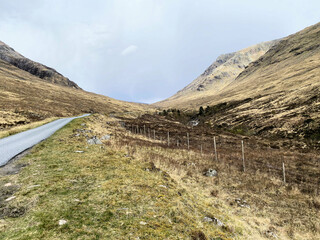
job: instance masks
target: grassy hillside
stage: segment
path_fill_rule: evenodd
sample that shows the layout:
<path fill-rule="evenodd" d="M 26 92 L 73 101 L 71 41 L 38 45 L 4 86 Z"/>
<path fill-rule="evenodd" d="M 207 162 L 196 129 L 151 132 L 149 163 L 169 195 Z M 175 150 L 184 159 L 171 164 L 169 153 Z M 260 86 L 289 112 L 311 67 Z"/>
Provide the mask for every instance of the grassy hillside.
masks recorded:
<path fill-rule="evenodd" d="M 252 63 L 231 83 L 226 87 L 211 97 L 203 96 L 202 102 L 204 106 L 210 106 L 215 110 L 207 122 L 214 126 L 223 126 L 229 130 L 236 127 L 246 129 L 251 129 L 254 134 L 265 136 L 276 136 L 289 139 L 293 137 L 302 139 L 320 141 L 320 118 L 319 114 L 320 108 L 320 100 L 319 95 L 320 83 L 319 79 L 320 73 L 320 47 L 319 43 L 320 31 L 320 25 L 319 23 L 283 39 L 258 60 Z M 199 108 L 198 102 L 194 102 L 189 108 Z"/>
<path fill-rule="evenodd" d="M 244 125 L 252 129 L 257 133 L 266 135 L 271 134 L 280 136 L 285 138 L 296 137 L 319 141 L 320 118 L 319 114 L 320 108 L 320 100 L 319 95 L 320 83 L 319 79 L 320 73 L 320 47 L 319 43 L 320 31 L 320 24 L 317 24 L 302 31 L 287 37 L 278 44 L 257 61 L 253 63 L 231 84 L 213 98 L 208 99 L 208 104 L 212 105 L 223 102 L 239 101 L 239 104 L 227 111 L 222 112 L 211 119 L 211 123 L 220 124 L 224 123 L 228 125 Z"/>
<path fill-rule="evenodd" d="M 83 113 L 94 112 L 106 113 L 119 112 L 129 112 L 136 113 L 141 111 L 145 111 L 151 108 L 146 105 L 130 103 L 116 100 L 111 98 L 77 89 L 57 85 L 45 82 L 25 71 L 21 70 L 6 62 L 0 60 L 0 104 L 1 108 L 0 113 L 0 128 L 5 129 L 13 126 L 22 125 L 35 121 L 42 120 L 49 117 L 58 117 L 78 115 Z"/>

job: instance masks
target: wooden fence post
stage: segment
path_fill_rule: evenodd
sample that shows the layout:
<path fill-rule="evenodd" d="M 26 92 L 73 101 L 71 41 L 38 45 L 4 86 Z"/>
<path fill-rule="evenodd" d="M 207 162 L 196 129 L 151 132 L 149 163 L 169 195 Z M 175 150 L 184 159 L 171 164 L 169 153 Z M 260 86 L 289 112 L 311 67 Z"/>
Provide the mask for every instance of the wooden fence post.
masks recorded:
<path fill-rule="evenodd" d="M 214 135 L 214 145 L 215 159 L 216 163 L 218 160 L 217 152 L 216 143 L 216 138 Z"/>
<path fill-rule="evenodd" d="M 153 135 L 154 141 L 156 138 L 155 129 L 154 131 L 153 129 Z"/>
<path fill-rule="evenodd" d="M 144 135 L 146 135 L 146 128 L 144 124 Z"/>
<path fill-rule="evenodd" d="M 286 183 L 286 177 L 285 170 L 285 166 L 284 161 L 282 165 L 284 166 L 282 166 L 283 168 L 283 182 Z"/>
<path fill-rule="evenodd" d="M 170 135 L 168 131 L 168 147 L 170 144 Z"/>
<path fill-rule="evenodd" d="M 187 141 L 188 151 L 189 149 L 189 133 L 187 133 Z"/>
<path fill-rule="evenodd" d="M 244 173 L 245 171 L 245 163 L 244 150 L 244 141 L 243 140 L 241 141 L 242 145 L 242 154 L 243 168 Z"/>
<path fill-rule="evenodd" d="M 200 145 L 201 157 L 203 155 L 203 151 L 202 144 Z"/>

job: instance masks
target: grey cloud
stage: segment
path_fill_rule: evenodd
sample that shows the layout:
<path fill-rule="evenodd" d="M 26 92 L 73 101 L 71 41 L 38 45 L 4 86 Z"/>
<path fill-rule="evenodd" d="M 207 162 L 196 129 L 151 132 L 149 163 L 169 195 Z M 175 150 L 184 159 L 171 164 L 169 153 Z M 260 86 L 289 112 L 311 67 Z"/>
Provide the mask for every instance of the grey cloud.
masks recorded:
<path fill-rule="evenodd" d="M 273 0 L 259 1 L 247 0 L 243 1 L 233 0 L 226 1 L 218 0 L 116 0 L 27 0 L 1 1 L 0 16 L 0 39 L 27 57 L 52 67 L 79 84 L 84 89 L 127 101 L 154 101 L 170 96 L 193 80 L 221 54 L 238 50 L 257 43 L 286 36 L 318 22 L 320 18 L 318 13 L 320 2 L 316 0 L 305 1 Z"/>

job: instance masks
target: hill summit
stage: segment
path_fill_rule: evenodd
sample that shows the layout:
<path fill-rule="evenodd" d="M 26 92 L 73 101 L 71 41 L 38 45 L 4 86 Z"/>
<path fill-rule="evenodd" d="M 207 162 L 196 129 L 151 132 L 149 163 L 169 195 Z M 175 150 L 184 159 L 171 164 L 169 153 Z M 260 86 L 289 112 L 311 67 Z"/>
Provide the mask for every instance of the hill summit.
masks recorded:
<path fill-rule="evenodd" d="M 20 69 L 28 72 L 33 75 L 38 77 L 46 81 L 63 86 L 71 87 L 77 89 L 81 88 L 74 82 L 65 77 L 54 69 L 33 61 L 25 57 L 6 44 L 0 40 L 0 59 L 6 62 L 11 64 Z"/>

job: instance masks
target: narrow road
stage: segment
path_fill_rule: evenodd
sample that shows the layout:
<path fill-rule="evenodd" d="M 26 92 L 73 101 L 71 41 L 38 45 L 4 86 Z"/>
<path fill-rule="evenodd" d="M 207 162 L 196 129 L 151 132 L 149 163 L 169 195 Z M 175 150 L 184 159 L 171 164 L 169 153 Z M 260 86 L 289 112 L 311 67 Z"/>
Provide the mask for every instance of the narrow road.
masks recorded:
<path fill-rule="evenodd" d="M 86 114 L 81 116 L 68 118 L 59 119 L 41 126 L 36 128 L 7 137 L 0 140 L 0 167 L 3 166 L 14 157 L 20 153 L 30 148 L 45 139 L 51 136 L 51 135 L 74 119 L 84 117 L 90 114 Z"/>

